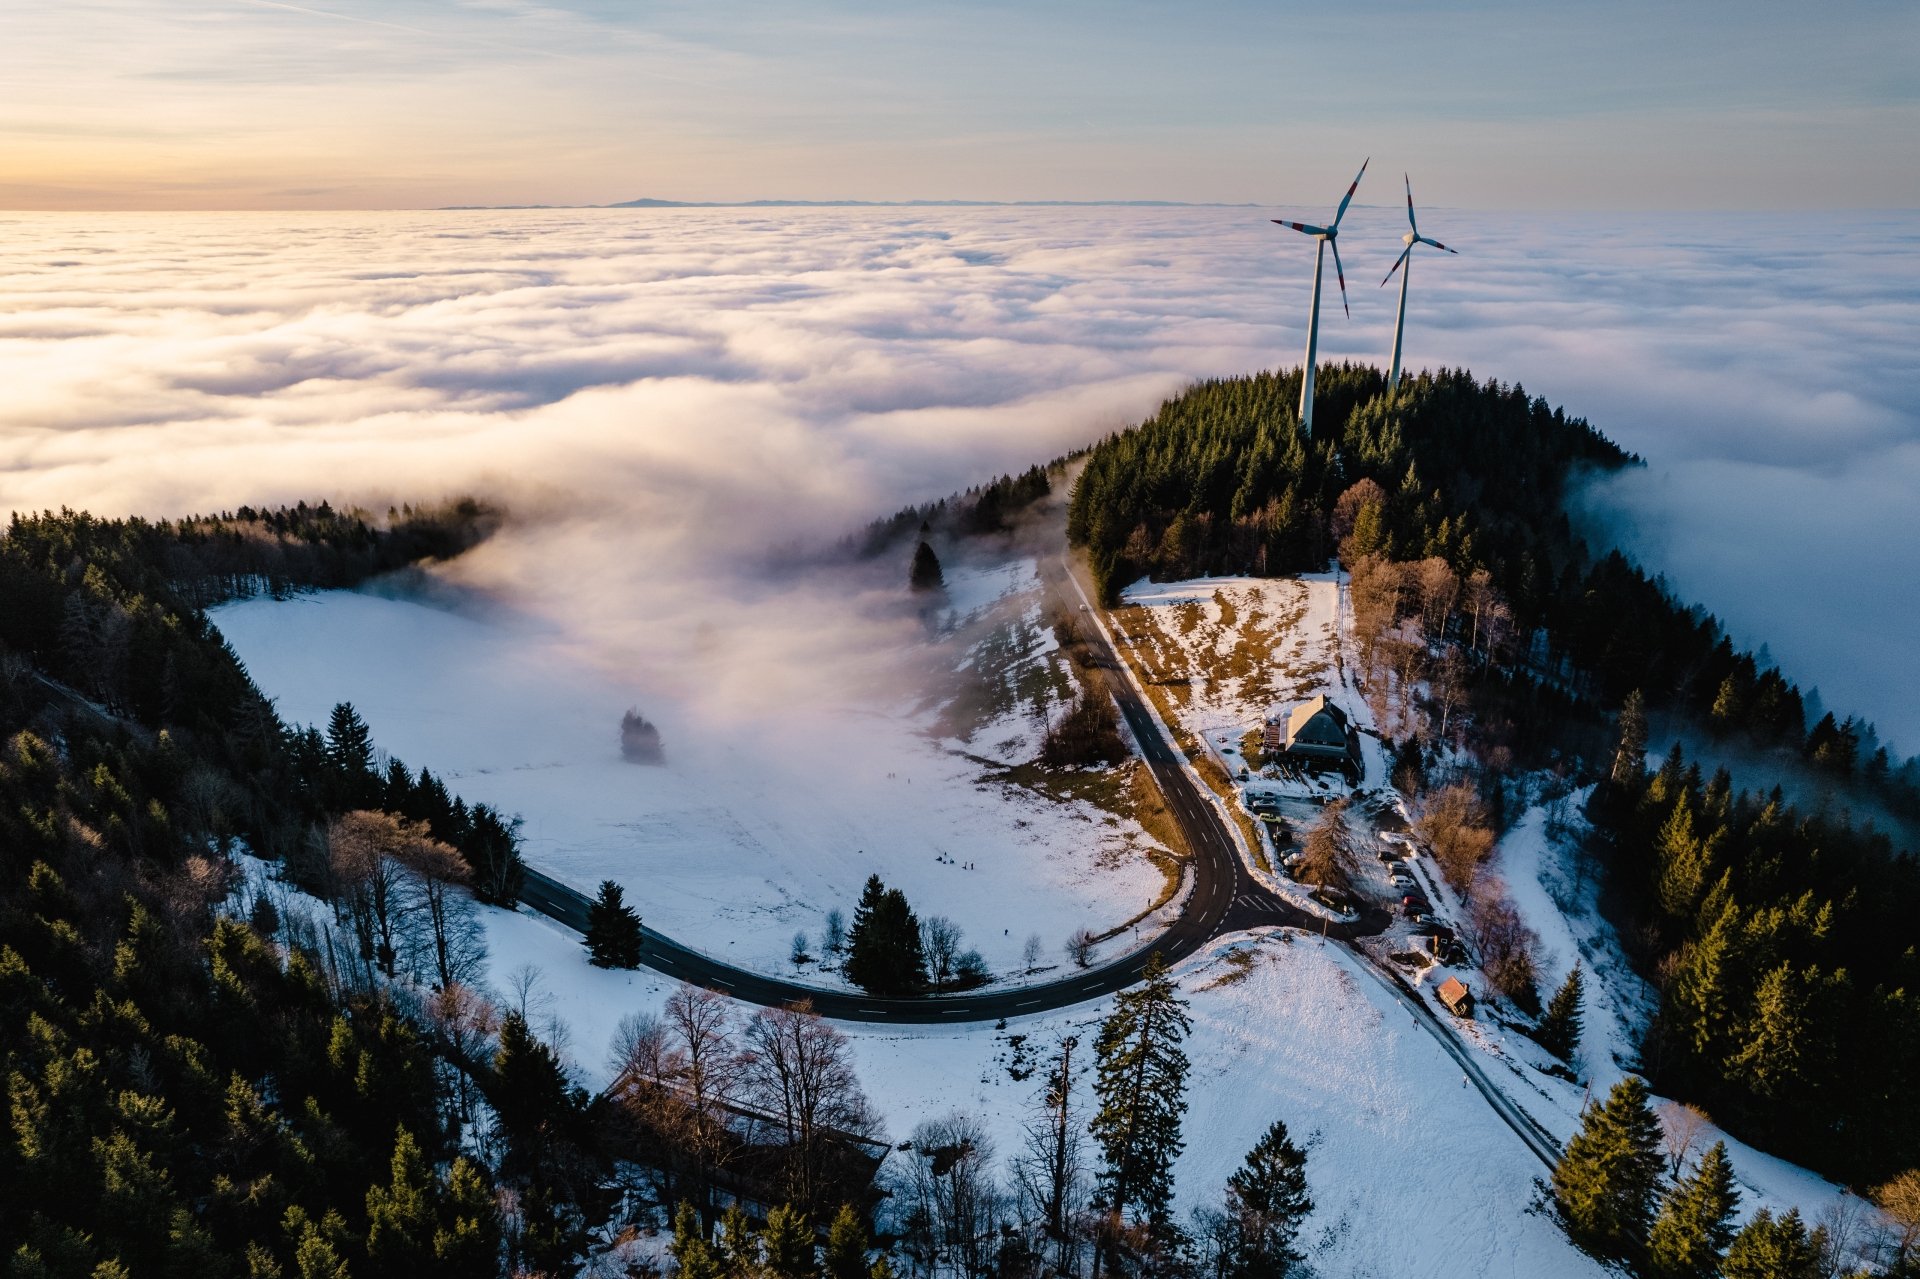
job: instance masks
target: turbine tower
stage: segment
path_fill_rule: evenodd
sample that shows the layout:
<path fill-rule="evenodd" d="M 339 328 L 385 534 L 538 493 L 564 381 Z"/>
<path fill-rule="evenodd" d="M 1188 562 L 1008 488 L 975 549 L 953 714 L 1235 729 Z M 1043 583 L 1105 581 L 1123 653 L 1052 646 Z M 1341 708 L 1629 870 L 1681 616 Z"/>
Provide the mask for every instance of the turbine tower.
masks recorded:
<path fill-rule="evenodd" d="M 1394 338 L 1388 394 L 1390 398 L 1396 393 L 1401 371 L 1403 337 L 1411 253 L 1415 244 L 1426 244 L 1450 253 L 1458 253 L 1437 241 L 1419 234 L 1416 221 L 1410 187 L 1410 179 L 1403 175 L 1406 182 L 1407 206 L 1410 230 L 1402 239 L 1406 247 L 1382 281 L 1383 288 L 1395 272 L 1404 266 Z"/>
<path fill-rule="evenodd" d="M 1291 228 L 1314 237 L 1317 241 L 1316 258 L 1299 414 L 1302 433 L 1310 437 L 1312 433 L 1313 405 L 1322 269 L 1326 248 L 1332 247 L 1344 310 L 1350 316 L 1344 286 L 1344 275 L 1337 248 L 1337 237 L 1339 224 L 1370 161 L 1369 156 L 1340 202 L 1330 226 L 1321 227 L 1278 219 L 1270 219 L 1277 224 Z"/>

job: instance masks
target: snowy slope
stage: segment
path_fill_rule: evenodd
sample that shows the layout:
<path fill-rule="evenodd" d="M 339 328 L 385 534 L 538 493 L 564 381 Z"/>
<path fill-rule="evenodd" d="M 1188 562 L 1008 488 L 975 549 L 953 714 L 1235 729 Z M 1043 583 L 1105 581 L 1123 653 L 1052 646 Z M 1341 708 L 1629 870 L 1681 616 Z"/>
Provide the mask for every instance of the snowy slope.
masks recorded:
<path fill-rule="evenodd" d="M 286 719 L 323 725 L 335 701 L 351 700 L 372 726 L 377 744 L 415 767 L 428 766 L 459 794 L 525 818 L 526 856 L 537 867 L 590 892 L 603 877 L 620 881 L 649 925 L 729 962 L 790 975 L 789 942 L 797 930 L 817 939 L 827 910 L 850 911 L 869 873 L 903 889 L 921 913 L 950 916 L 997 973 L 1016 970 L 1027 934 L 1040 933 L 1052 963 L 1074 929 L 1106 930 L 1136 914 L 1158 894 L 1162 876 L 1140 857 L 1124 855 L 1139 828 L 1081 804 L 1055 804 L 1014 788 L 980 786 L 980 765 L 931 741 L 923 714 L 879 702 L 744 720 L 706 717 L 696 689 L 642 688 L 593 667 L 557 633 L 525 620 L 468 615 L 370 595 L 336 592 L 284 601 L 254 600 L 219 609 L 214 620 Z M 629 765 L 617 750 L 620 714 L 634 704 L 661 725 L 668 758 L 664 768 Z M 950 610 L 981 608 L 1031 576 L 1008 571 L 956 574 Z"/>
<path fill-rule="evenodd" d="M 1322 1276 L 1466 1279 L 1605 1274 L 1565 1242 L 1549 1219 L 1529 1212 L 1541 1166 L 1461 1080 L 1436 1043 L 1339 947 L 1308 935 L 1227 937 L 1175 970 L 1192 1007 L 1190 1107 L 1177 1177 L 1182 1209 L 1216 1201 L 1226 1178 L 1272 1121 L 1281 1118 L 1309 1152 L 1309 1175 L 1316 1208 L 1303 1240 Z M 919 1122 L 965 1109 L 984 1118 L 1002 1161 L 1019 1151 L 1021 1126 L 1040 1087 L 1039 1075 L 1018 1083 L 1008 1073 L 1010 1035 L 1024 1035 L 1040 1057 L 1059 1036 L 1076 1033 L 1087 1061 L 1098 1018 L 1112 1009 L 1107 1001 L 1014 1022 L 1005 1029 L 848 1025 L 863 1082 L 893 1142 L 904 1140 Z M 540 917 L 492 911 L 486 917 L 499 971 L 526 961 L 540 964 L 587 1080 L 605 1083 L 604 1051 L 622 1014 L 658 1009 L 671 987 L 656 976 L 595 971 L 580 961 L 577 939 Z M 1229 985 L 1203 988 L 1237 968 L 1223 957 L 1233 950 L 1254 952 L 1246 977 Z"/>

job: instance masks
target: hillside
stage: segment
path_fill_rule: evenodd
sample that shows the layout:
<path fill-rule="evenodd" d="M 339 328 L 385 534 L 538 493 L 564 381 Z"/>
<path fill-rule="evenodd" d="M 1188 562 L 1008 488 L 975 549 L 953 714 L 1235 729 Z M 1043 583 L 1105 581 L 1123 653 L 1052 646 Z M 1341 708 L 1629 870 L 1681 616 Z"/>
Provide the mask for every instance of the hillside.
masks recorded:
<path fill-rule="evenodd" d="M 1853 1180 L 1876 1180 L 1920 1161 L 1920 1129 L 1909 1101 L 1920 1080 L 1920 932 L 1907 909 L 1920 883 L 1906 837 L 1855 821 L 1852 806 L 1909 818 L 1920 809 L 1920 762 L 1862 750 L 1873 734 L 1863 719 L 1806 723 L 1801 692 L 1785 674 L 1734 648 L 1715 619 L 1673 597 L 1650 572 L 1581 538 L 1565 501 L 1585 473 L 1636 463 L 1586 423 L 1512 388 L 1449 371 L 1416 377 L 1389 403 L 1377 371 L 1344 366 L 1325 372 L 1317 404 L 1325 435 L 1305 440 L 1294 421 L 1297 373 L 1202 383 L 1091 450 L 1071 501 L 1069 529 L 1110 605 L 1140 576 L 1164 582 L 1218 573 L 1280 574 L 1322 569 L 1333 556 L 1351 573 L 1358 673 L 1407 790 L 1465 778 L 1499 826 L 1516 765 L 1598 783 L 1589 810 L 1597 828 L 1586 855 L 1607 884 L 1607 907 L 1639 971 L 1659 989 L 1662 1008 L 1639 1051 L 1655 1085 L 1706 1105 L 1748 1140 Z M 1720 761 L 1755 757 L 1806 780 L 1800 805 L 1781 793 L 1744 793 Z M 1647 739 L 1650 714 L 1668 716 L 1704 744 L 1705 766 Z"/>

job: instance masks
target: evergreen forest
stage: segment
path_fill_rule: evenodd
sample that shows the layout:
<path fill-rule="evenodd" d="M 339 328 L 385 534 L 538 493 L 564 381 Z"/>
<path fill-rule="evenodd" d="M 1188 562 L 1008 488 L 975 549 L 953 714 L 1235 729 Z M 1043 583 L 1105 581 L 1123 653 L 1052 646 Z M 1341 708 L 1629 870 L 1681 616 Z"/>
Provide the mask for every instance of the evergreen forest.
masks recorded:
<path fill-rule="evenodd" d="M 1661 1003 L 1640 1062 L 1657 1088 L 1701 1105 L 1743 1138 L 1857 1184 L 1872 1184 L 1920 1161 L 1920 930 L 1909 907 L 1920 887 L 1911 838 L 1920 814 L 1920 758 L 1894 759 L 1865 719 L 1810 718 L 1802 690 L 1761 656 L 1737 649 L 1718 621 L 1618 551 L 1588 541 L 1569 502 L 1585 479 L 1640 464 L 1586 422 L 1512 387 L 1450 369 L 1409 378 L 1391 399 L 1375 368 L 1325 366 L 1317 382 L 1315 439 L 1297 429 L 1298 370 L 1202 382 L 1088 451 L 1069 505 L 1069 532 L 1108 603 L 1134 579 L 1321 571 L 1337 560 L 1353 572 L 1356 619 L 1382 579 L 1401 595 L 1381 624 L 1421 648 L 1467 655 L 1456 739 L 1480 758 L 1480 800 L 1497 822 L 1507 798 L 1499 777 L 1509 764 L 1555 769 L 1574 782 L 1594 782 L 1592 864 L 1606 871 L 1606 906 Z M 1724 768 L 1707 778 L 1678 745 L 1649 773 L 1646 739 L 1657 721 L 1733 758 L 1759 758 L 1806 779 L 1805 798 L 1741 790 Z M 1478 582 L 1474 607 L 1421 607 L 1422 580 L 1459 592 Z M 1395 780 L 1417 789 L 1427 742 L 1408 730 Z M 1430 630 L 1407 629 L 1422 614 L 1436 618 Z M 1481 613 L 1499 619 L 1490 639 Z"/>

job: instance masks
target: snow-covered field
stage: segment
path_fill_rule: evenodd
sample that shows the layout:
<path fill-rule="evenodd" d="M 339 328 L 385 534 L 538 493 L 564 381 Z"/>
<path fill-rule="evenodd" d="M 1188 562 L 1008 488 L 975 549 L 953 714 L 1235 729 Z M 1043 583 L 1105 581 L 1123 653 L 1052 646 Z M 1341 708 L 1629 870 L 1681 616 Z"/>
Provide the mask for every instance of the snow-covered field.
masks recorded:
<path fill-rule="evenodd" d="M 1010 969 L 1029 930 L 1056 942 L 1075 926 L 1105 926 L 1138 910 L 1159 884 L 1150 866 L 1105 855 L 1139 837 L 1082 805 L 1055 806 L 1008 787 L 977 785 L 981 765 L 957 750 L 1021 752 L 1025 713 L 1015 709 L 981 724 L 969 744 L 932 738 L 929 710 L 854 708 L 821 717 L 802 739 L 777 715 L 761 731 L 708 736 L 653 689 L 645 708 L 666 727 L 668 766 L 641 769 L 618 758 L 617 715 L 643 691 L 581 660 L 558 634 L 525 620 L 457 613 L 407 601 L 344 593 L 222 608 L 216 619 L 263 686 L 295 721 L 321 721 L 336 698 L 355 701 L 387 749 L 445 775 L 460 793 L 526 816 L 531 860 L 586 888 L 605 875 L 623 880 L 652 925 L 734 961 L 783 973 L 793 930 L 815 931 L 827 906 L 846 906 L 874 869 L 928 910 L 953 916 L 996 969 Z M 1223 937 L 1175 970 L 1192 1008 L 1190 1107 L 1177 1174 L 1183 1210 L 1216 1202 L 1225 1178 L 1276 1117 L 1307 1147 L 1315 1211 L 1301 1242 L 1324 1277 L 1602 1275 L 1537 1208 L 1544 1169 L 1353 951 L 1308 935 L 1270 932 Z M 1626 1070 L 1648 1005 L 1541 807 L 1532 809 L 1504 840 L 1492 865 L 1541 941 L 1542 982 L 1556 984 L 1578 956 L 1591 973 L 1578 1085 L 1547 1074 L 1545 1053 L 1493 1010 L 1456 1029 L 1497 1084 L 1562 1141 L 1574 1131 L 1588 1089 L 1600 1094 Z M 1180 583 L 1131 594 L 1137 608 L 1170 608 L 1156 644 L 1200 674 L 1205 650 L 1223 656 L 1213 680 L 1192 679 L 1178 712 L 1189 731 L 1235 734 L 1293 698 L 1327 690 L 1363 724 L 1367 711 L 1332 659 L 1341 613 L 1333 580 Z M 1016 1079 L 1009 1067 L 1036 1064 L 1064 1034 L 1079 1035 L 1083 1057 L 1110 999 L 995 1027 L 844 1027 L 887 1138 L 900 1142 L 922 1121 L 963 1109 L 984 1121 L 1002 1162 L 1017 1152 L 1040 1076 Z M 660 1009 L 673 984 L 653 973 L 594 970 L 572 932 L 527 911 L 483 911 L 496 992 L 534 965 L 538 1024 L 557 1030 L 584 1083 L 608 1082 L 608 1045 L 622 1016 Z M 1804 1170 L 1730 1142 L 1749 1213 L 1794 1205 L 1815 1221 L 1840 1192 Z M 1029 569 L 952 575 L 954 610 L 1032 620 Z M 1222 600 L 1242 617 L 1264 608 L 1288 621 L 1272 637 L 1268 685 L 1226 671 L 1234 645 L 1218 615 Z"/>
<path fill-rule="evenodd" d="M 1274 1119 L 1285 1119 L 1296 1141 L 1306 1146 L 1316 1211 L 1302 1238 L 1320 1275 L 1452 1279 L 1597 1275 L 1606 1273 L 1567 1244 L 1549 1218 L 1528 1211 L 1540 1167 L 1471 1089 L 1429 1036 L 1336 943 L 1276 935 L 1225 937 L 1175 970 L 1191 1005 L 1189 1111 L 1176 1175 L 1182 1208 L 1216 1203 L 1225 1179 Z M 1001 1160 L 1016 1154 L 1041 1078 L 1012 1079 L 1010 1036 L 1021 1036 L 1042 1060 L 1062 1035 L 1077 1034 L 1087 1062 L 1097 1022 L 1112 1006 L 1103 1001 L 1006 1026 L 890 1028 L 848 1024 L 862 1081 L 894 1142 L 902 1141 L 920 1121 L 964 1110 L 983 1118 Z M 605 1083 L 604 1049 L 625 1012 L 659 1009 L 671 985 L 650 974 L 595 971 L 580 961 L 578 940 L 543 918 L 487 911 L 492 950 L 541 967 L 586 1079 Z M 1207 988 L 1240 967 L 1224 959 L 1232 951 L 1250 951 L 1255 959 L 1236 982 Z"/>
<path fill-rule="evenodd" d="M 649 926 L 730 962 L 772 973 L 821 980 L 788 960 L 796 931 L 818 942 L 826 912 L 837 907 L 848 916 L 869 873 L 904 890 L 920 914 L 950 917 L 997 974 L 1017 971 L 1028 934 L 1040 934 L 1050 965 L 1073 930 L 1106 931 L 1138 913 L 1158 895 L 1163 877 L 1134 850 L 1145 836 L 1135 824 L 1080 803 L 1057 804 L 1013 787 L 980 784 L 981 764 L 929 736 L 932 712 L 879 700 L 747 718 L 706 716 L 697 689 L 646 687 L 593 664 L 559 631 L 522 617 L 436 608 L 411 600 L 337 591 L 280 602 L 260 598 L 218 609 L 214 619 L 285 719 L 323 725 L 334 702 L 350 700 L 371 725 L 378 745 L 416 768 L 428 766 L 459 795 L 523 817 L 526 857 L 537 867 L 590 893 L 603 878 L 618 880 Z M 949 613 L 965 616 L 1033 586 L 1032 564 L 952 574 Z M 634 704 L 663 729 L 665 767 L 627 764 L 619 752 L 620 714 Z M 1001 740 L 1025 730 L 1018 722 L 988 724 L 980 736 Z"/>

